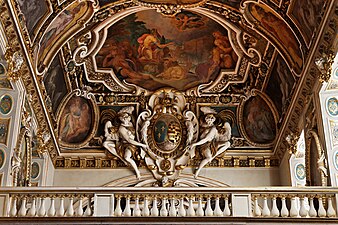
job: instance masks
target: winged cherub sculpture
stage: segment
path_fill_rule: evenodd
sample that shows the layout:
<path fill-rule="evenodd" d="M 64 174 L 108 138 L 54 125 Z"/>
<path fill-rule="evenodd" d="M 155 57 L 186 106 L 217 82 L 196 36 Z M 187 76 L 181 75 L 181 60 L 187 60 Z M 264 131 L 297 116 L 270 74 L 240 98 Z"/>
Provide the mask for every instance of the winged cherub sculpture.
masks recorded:
<path fill-rule="evenodd" d="M 226 149 L 230 147 L 231 143 L 230 144 L 231 132 L 231 127 L 229 123 L 225 122 L 222 128 L 215 125 L 216 117 L 217 112 L 213 109 L 209 107 L 201 107 L 201 111 L 205 114 L 204 121 L 200 128 L 201 129 L 200 140 L 195 143 L 191 144 L 191 151 L 195 150 L 196 146 L 200 146 L 200 152 L 203 158 L 199 165 L 199 166 L 194 175 L 195 178 L 197 178 L 202 168 L 209 163 L 216 157 L 223 153 Z M 193 152 L 191 156 L 194 156 Z"/>
<path fill-rule="evenodd" d="M 112 122 L 108 120 L 105 124 L 105 129 L 104 127 L 106 141 L 104 141 L 103 146 L 111 153 L 116 156 L 123 161 L 126 165 L 130 165 L 134 170 L 138 179 L 140 179 L 140 172 L 134 160 L 138 154 L 138 147 L 147 148 L 146 145 L 135 140 L 135 129 L 133 124 L 131 121 L 131 115 L 134 109 L 135 108 L 131 106 L 122 108 L 117 114 L 120 121 L 119 127 L 113 126 Z"/>

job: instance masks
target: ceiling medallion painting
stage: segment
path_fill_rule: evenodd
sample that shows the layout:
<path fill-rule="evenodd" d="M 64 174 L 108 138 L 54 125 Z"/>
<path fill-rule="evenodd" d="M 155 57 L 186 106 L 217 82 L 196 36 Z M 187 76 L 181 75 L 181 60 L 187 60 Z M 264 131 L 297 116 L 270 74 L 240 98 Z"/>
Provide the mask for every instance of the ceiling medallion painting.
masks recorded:
<path fill-rule="evenodd" d="M 128 16 L 117 22 L 108 28 L 107 38 L 99 52 L 96 54 L 95 59 L 98 69 L 113 69 L 115 75 L 121 83 L 125 82 L 139 86 L 147 90 L 153 91 L 163 87 L 170 86 L 178 90 L 185 90 L 216 79 L 221 70 L 233 71 L 236 67 L 238 59 L 238 55 L 230 44 L 229 33 L 226 29 L 219 24 L 203 15 L 186 11 L 177 14 L 173 17 L 165 17 L 153 10 L 146 10 Z"/>
<path fill-rule="evenodd" d="M 163 87 L 169 86 L 182 91 L 193 89 L 199 89 L 204 92 L 219 92 L 223 90 L 232 82 L 243 82 L 248 75 L 248 71 L 243 68 L 247 65 L 258 65 L 260 61 L 260 56 L 257 49 L 253 48 L 255 43 L 259 41 L 242 31 L 232 23 L 220 23 L 221 18 L 207 11 L 194 9 L 194 11 L 183 11 L 171 17 L 166 17 L 153 10 L 146 10 L 130 14 L 126 13 L 125 17 L 116 21 L 117 15 L 109 18 L 109 22 L 105 21 L 102 26 L 98 26 L 85 36 L 92 39 L 89 45 L 79 40 L 79 46 L 74 52 L 77 64 L 85 62 L 88 79 L 92 82 L 99 83 L 104 83 L 107 88 L 113 91 L 128 92 L 136 89 L 139 92 L 151 92 Z M 245 37 L 245 41 L 241 40 Z"/>

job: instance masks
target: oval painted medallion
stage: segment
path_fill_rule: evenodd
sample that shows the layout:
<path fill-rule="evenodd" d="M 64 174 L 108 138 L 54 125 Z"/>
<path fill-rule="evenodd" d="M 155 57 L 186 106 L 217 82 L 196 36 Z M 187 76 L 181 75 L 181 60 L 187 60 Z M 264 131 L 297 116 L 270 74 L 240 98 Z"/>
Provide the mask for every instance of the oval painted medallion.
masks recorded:
<path fill-rule="evenodd" d="M 252 97 L 245 102 L 243 112 L 243 121 L 244 129 L 245 133 L 249 140 L 253 142 L 261 144 L 265 144 L 273 142 L 276 136 L 276 126 L 274 116 L 272 111 L 266 102 L 263 98 L 259 96 L 254 96 L 256 97 Z"/>
<path fill-rule="evenodd" d="M 12 96 L 6 95 L 5 95 L 1 98 L 0 103 L 0 112 L 3 114 L 7 114 L 11 111 L 12 107 L 13 101 L 11 97 Z"/>

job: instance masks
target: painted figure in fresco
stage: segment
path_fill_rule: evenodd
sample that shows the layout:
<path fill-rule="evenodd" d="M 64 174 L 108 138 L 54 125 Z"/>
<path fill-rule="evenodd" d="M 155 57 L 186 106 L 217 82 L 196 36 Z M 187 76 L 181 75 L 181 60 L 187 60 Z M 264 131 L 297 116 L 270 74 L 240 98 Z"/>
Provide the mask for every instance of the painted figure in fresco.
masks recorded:
<path fill-rule="evenodd" d="M 75 15 L 81 11 L 86 5 L 86 3 L 82 2 L 81 3 L 75 6 L 71 6 L 71 8 L 65 10 L 57 17 L 55 19 L 48 28 L 45 34 L 42 39 L 41 43 L 40 44 L 40 52 L 42 51 L 50 45 L 57 36 L 63 32 L 65 32 L 65 29 L 71 22 L 75 17 Z"/>
<path fill-rule="evenodd" d="M 230 43 L 229 38 L 218 31 L 214 31 L 216 32 L 213 32 L 213 37 L 215 38 L 214 42 L 214 46 L 215 46 L 212 51 L 212 64 L 209 69 L 206 81 L 209 81 L 210 77 L 219 69 L 217 68 L 224 68 L 226 69 L 233 68 L 235 64 L 237 61 L 238 57 L 234 51 Z"/>
<path fill-rule="evenodd" d="M 246 118 L 244 119 L 246 126 L 246 131 L 251 138 L 256 142 L 262 143 L 271 142 L 275 137 L 275 133 L 274 127 L 275 125 L 273 115 L 267 104 L 259 97 L 254 97 L 247 105 L 248 112 Z"/>
<path fill-rule="evenodd" d="M 91 114 L 89 106 L 87 102 L 83 102 L 81 97 L 72 97 L 67 104 L 64 111 L 61 116 L 60 129 L 60 134 L 59 136 L 61 140 L 65 142 L 72 143 L 80 142 L 87 134 L 90 128 L 91 120 Z"/>
<path fill-rule="evenodd" d="M 205 115 L 205 123 L 201 125 L 202 132 L 200 136 L 200 140 L 197 142 L 192 144 L 190 150 L 191 158 L 195 157 L 194 156 L 194 150 L 196 146 L 200 146 L 201 155 L 204 157 L 194 175 L 195 178 L 197 178 L 202 168 L 209 163 L 216 157 L 223 153 L 223 152 L 230 147 L 231 127 L 229 123 L 225 122 L 222 129 L 218 129 L 214 123 L 216 120 L 216 116 L 217 112 L 209 107 L 202 107 L 201 110 Z"/>
<path fill-rule="evenodd" d="M 315 30 L 319 24 L 318 18 L 320 17 L 320 12 L 323 8 L 322 5 L 324 4 L 325 0 L 313 0 L 311 1 L 295 1 L 294 3 L 293 10 L 293 14 L 299 22 L 303 32 L 304 32 L 308 41 L 310 40 Z"/>
<path fill-rule="evenodd" d="M 118 117 L 121 123 L 118 128 L 113 126 L 112 121 L 107 121 L 105 125 L 105 135 L 106 139 L 103 144 L 106 149 L 115 156 L 122 160 L 126 165 L 130 165 L 134 170 L 138 179 L 140 179 L 140 172 L 133 158 L 135 158 L 138 156 L 137 147 L 146 148 L 148 147 L 146 145 L 135 140 L 135 130 L 133 125 L 131 121 L 131 114 L 135 108 L 131 106 L 129 106 L 121 109 L 118 113 Z"/>
<path fill-rule="evenodd" d="M 286 67 L 286 64 L 282 63 L 281 60 L 277 60 L 277 66 L 276 68 L 278 76 L 280 80 L 280 88 L 282 95 L 282 106 L 284 107 L 289 97 L 290 91 L 292 87 L 290 87 L 292 84 L 289 77 L 293 77 L 292 76 L 288 71 Z"/>
<path fill-rule="evenodd" d="M 260 20 L 262 26 L 281 42 L 284 46 L 289 52 L 297 66 L 300 68 L 302 67 L 302 61 L 301 54 L 297 40 L 296 40 L 294 35 L 291 30 L 286 24 L 285 22 L 284 22 L 271 12 L 266 10 L 260 6 L 254 5 L 252 8 L 252 12 L 255 17 L 259 20 Z"/>
<path fill-rule="evenodd" d="M 188 12 L 181 12 L 177 14 L 173 20 L 175 25 L 179 31 L 183 31 L 187 29 L 199 28 L 205 25 L 205 22 L 204 22 L 202 17 L 196 14 L 195 14 Z"/>
<path fill-rule="evenodd" d="M 139 44 L 138 52 L 138 56 L 140 60 L 145 60 L 154 61 L 158 60 L 159 56 L 159 50 L 173 44 L 173 42 L 172 42 L 165 44 L 161 44 L 158 38 L 156 37 L 159 36 L 159 35 L 156 29 L 152 29 L 150 34 L 144 34 L 140 37 L 137 40 Z"/>
<path fill-rule="evenodd" d="M 111 43 L 111 45 L 109 48 L 109 53 L 104 57 L 102 65 L 105 67 L 110 67 L 114 68 L 114 73 L 115 71 L 116 76 L 122 78 L 127 80 L 125 81 L 132 81 L 139 80 L 147 78 L 146 75 L 143 76 L 135 72 L 135 63 L 129 59 L 126 59 L 126 55 L 122 52 L 123 48 L 119 48 L 119 46 L 115 43 Z"/>

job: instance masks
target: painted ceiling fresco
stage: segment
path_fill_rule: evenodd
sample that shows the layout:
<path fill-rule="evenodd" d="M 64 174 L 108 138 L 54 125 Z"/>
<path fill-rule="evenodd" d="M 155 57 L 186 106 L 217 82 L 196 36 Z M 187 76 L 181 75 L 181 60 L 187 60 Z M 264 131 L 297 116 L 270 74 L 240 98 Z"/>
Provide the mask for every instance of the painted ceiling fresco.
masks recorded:
<path fill-rule="evenodd" d="M 78 1 L 66 1 L 61 4 L 39 0 L 32 0 L 28 8 L 26 1 L 18 1 L 16 5 L 23 31 L 27 33 L 27 41 L 31 53 L 32 63 L 38 75 L 43 77 L 40 84 L 55 132 L 55 136 L 61 152 L 74 152 L 86 155 L 101 153 L 111 156 L 102 146 L 104 139 L 104 122 L 108 114 L 114 118 L 123 106 L 133 106 L 132 121 L 136 126 L 138 116 L 149 109 L 153 94 L 168 88 L 182 93 L 186 107 L 202 119 L 202 107 L 209 107 L 230 124 L 232 129 L 232 140 L 228 152 L 248 154 L 273 151 L 281 127 L 286 120 L 286 114 L 301 79 L 309 52 L 317 35 L 328 0 L 292 0 L 287 3 L 277 0 L 220 0 L 210 1 L 188 0 L 167 1 L 155 0 L 129 1 L 88 0 Z"/>

